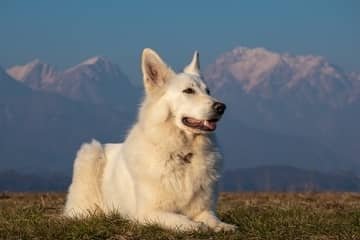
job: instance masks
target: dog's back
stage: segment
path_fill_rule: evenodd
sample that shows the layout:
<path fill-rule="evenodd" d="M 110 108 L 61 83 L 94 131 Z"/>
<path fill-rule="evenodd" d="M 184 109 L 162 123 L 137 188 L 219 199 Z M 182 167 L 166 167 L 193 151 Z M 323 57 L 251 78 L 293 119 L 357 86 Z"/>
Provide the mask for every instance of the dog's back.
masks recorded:
<path fill-rule="evenodd" d="M 64 214 L 70 217 L 78 217 L 90 215 L 94 213 L 103 206 L 101 191 L 101 181 L 106 161 L 104 150 L 101 144 L 94 140 L 92 142 L 83 144 L 77 154 L 74 164 L 72 184 L 71 184 L 67 198 Z"/>

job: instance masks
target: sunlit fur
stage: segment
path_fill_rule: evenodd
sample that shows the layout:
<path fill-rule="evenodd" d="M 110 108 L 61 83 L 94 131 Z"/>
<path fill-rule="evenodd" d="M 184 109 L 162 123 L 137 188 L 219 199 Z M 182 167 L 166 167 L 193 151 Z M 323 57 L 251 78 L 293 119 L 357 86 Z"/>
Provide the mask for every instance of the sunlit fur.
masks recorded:
<path fill-rule="evenodd" d="M 180 121 L 184 116 L 204 120 L 211 119 L 214 115 L 212 105 L 216 100 L 207 94 L 206 87 L 200 76 L 199 69 L 198 54 L 196 53 L 190 65 L 186 67 L 183 73 L 177 74 L 172 71 L 153 50 L 145 49 L 142 56 L 142 68 L 144 77 L 145 97 L 140 109 L 137 121 L 122 144 L 106 144 L 102 145 L 95 141 L 83 145 L 79 151 L 74 163 L 73 178 L 69 191 L 64 213 L 68 217 L 85 217 L 94 213 L 103 212 L 107 213 L 118 212 L 123 216 L 144 223 L 155 223 L 165 228 L 184 231 L 201 229 L 207 227 L 217 230 L 234 230 L 235 226 L 221 222 L 215 215 L 215 206 L 217 199 L 217 185 L 221 163 L 221 156 L 216 145 L 213 133 L 187 127 Z M 190 87 L 195 90 L 196 94 L 185 94 L 183 90 Z"/>

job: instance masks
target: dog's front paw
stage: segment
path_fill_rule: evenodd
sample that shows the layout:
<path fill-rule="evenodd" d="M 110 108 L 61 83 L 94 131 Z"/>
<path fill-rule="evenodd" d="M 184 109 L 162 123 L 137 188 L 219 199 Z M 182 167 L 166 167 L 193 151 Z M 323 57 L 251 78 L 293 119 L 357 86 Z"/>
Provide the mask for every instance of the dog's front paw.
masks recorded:
<path fill-rule="evenodd" d="M 206 232 L 210 230 L 209 226 L 203 223 L 199 223 L 197 230 L 202 232 Z"/>
<path fill-rule="evenodd" d="M 225 223 L 224 222 L 220 222 L 214 229 L 215 232 L 226 231 L 235 231 L 238 227 L 234 225 Z"/>
<path fill-rule="evenodd" d="M 209 227 L 205 224 L 201 222 L 193 222 L 192 224 L 184 225 L 180 225 L 176 226 L 175 230 L 183 232 L 201 231 L 204 232 L 209 230 Z"/>

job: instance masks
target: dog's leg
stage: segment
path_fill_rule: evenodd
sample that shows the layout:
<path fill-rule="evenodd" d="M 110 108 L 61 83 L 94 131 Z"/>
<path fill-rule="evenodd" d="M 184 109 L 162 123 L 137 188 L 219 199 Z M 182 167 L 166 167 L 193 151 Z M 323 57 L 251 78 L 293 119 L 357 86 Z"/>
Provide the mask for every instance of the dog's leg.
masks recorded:
<path fill-rule="evenodd" d="M 85 217 L 95 213 L 102 209 L 102 199 L 100 186 L 102 175 L 106 160 L 102 146 L 99 142 L 94 140 L 90 143 L 83 144 L 77 154 L 74 164 L 73 176 L 66 202 L 64 211 L 64 215 L 70 217 Z"/>
<path fill-rule="evenodd" d="M 209 210 L 206 210 L 197 215 L 193 220 L 197 222 L 201 222 L 205 224 L 211 228 L 215 231 L 235 231 L 237 228 L 237 226 L 230 224 L 225 223 L 218 219 L 213 211 Z"/>
<path fill-rule="evenodd" d="M 158 224 L 162 227 L 173 230 L 186 231 L 190 231 L 203 230 L 207 228 L 207 226 L 200 222 L 196 222 L 191 220 L 187 217 L 183 215 L 167 212 L 160 211 L 156 211 L 154 212 L 150 212 L 148 213 L 144 216 L 139 219 L 141 222 L 146 223 L 153 223 Z"/>

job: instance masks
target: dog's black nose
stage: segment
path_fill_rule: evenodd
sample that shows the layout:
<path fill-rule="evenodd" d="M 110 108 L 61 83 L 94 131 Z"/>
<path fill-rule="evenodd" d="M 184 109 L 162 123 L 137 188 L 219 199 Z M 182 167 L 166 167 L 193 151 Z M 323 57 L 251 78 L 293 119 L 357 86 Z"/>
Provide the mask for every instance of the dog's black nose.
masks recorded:
<path fill-rule="evenodd" d="M 216 102 L 212 105 L 214 106 L 212 106 L 216 113 L 221 115 L 222 114 L 223 114 L 226 108 L 226 105 L 220 102 Z"/>

